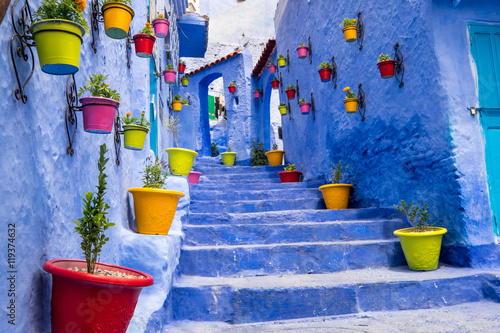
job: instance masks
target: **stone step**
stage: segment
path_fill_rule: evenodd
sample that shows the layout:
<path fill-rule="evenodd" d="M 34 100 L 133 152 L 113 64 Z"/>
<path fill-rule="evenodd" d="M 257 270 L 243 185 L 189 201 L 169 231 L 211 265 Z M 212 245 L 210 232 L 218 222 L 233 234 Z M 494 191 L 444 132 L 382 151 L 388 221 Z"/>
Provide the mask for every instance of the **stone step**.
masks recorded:
<path fill-rule="evenodd" d="M 275 200 L 279 199 L 284 200 L 306 198 L 314 198 L 321 199 L 322 197 L 321 191 L 316 188 L 291 188 L 284 191 L 281 189 L 274 189 L 265 191 L 257 190 L 219 190 L 221 191 L 213 190 L 199 190 L 191 191 L 191 200 L 196 201 L 202 201 L 206 200 L 215 201 L 230 201 L 253 200 Z"/>
<path fill-rule="evenodd" d="M 394 238 L 393 231 L 408 226 L 406 221 L 398 218 L 394 219 L 385 219 L 361 221 L 309 222 L 298 222 L 263 224 L 206 225 L 184 225 L 183 230 L 185 234 L 184 244 L 188 246 L 233 245 L 248 245 L 282 243 L 321 242 L 336 240 L 341 241 L 364 240 L 389 239 Z"/>
<path fill-rule="evenodd" d="M 345 221 L 384 219 L 401 218 L 406 219 L 400 212 L 393 208 L 365 208 L 361 209 L 329 210 L 318 210 L 314 209 L 308 210 L 298 210 L 259 212 L 249 213 L 190 213 L 186 224 L 193 225 L 248 224 L 268 224 L 279 223 L 302 222 L 322 222 Z"/>
<path fill-rule="evenodd" d="M 179 264 L 179 273 L 185 275 L 241 277 L 248 276 L 288 274 L 301 274 L 334 272 L 349 269 L 357 269 L 382 266 L 391 267 L 403 265 L 405 261 L 399 241 L 396 239 L 386 240 L 311 242 L 275 244 L 253 245 L 187 246 L 182 246 Z"/>
<path fill-rule="evenodd" d="M 200 183 L 217 182 L 233 182 L 231 183 L 240 182 L 246 182 L 251 181 L 256 182 L 260 182 L 272 180 L 279 180 L 279 176 L 278 176 L 277 172 L 257 172 L 253 173 L 242 173 L 220 174 L 214 174 L 202 175 L 200 179 Z"/>
<path fill-rule="evenodd" d="M 234 201 L 191 201 L 190 206 L 190 213 L 242 213 L 261 212 L 285 210 L 323 209 L 327 209 L 323 199 L 313 198 L 307 198 L 305 199 L 277 200 L 256 200 Z"/>
<path fill-rule="evenodd" d="M 259 178 L 261 177 L 244 179 L 232 178 L 229 176 L 223 175 L 219 176 L 210 176 L 211 178 L 201 176 L 199 183 L 208 185 L 217 184 L 221 186 L 225 186 L 229 184 L 237 185 L 237 188 L 244 188 L 246 184 L 252 184 L 256 185 L 265 184 L 281 184 L 281 180 L 277 177 Z"/>
<path fill-rule="evenodd" d="M 476 269 L 441 266 L 438 270 L 426 272 L 413 272 L 404 267 L 351 270 L 326 274 L 282 275 L 240 278 L 205 278 L 194 276 L 186 276 L 176 277 L 172 291 L 173 316 L 175 320 L 206 321 L 214 322 L 219 321 L 233 324 L 263 322 L 301 318 L 308 318 L 377 311 L 391 311 L 436 308 L 489 299 L 499 302 L 500 271 L 481 271 Z"/>
<path fill-rule="evenodd" d="M 213 175 L 236 174 L 248 174 L 268 172 L 271 173 L 277 173 L 284 170 L 284 166 L 258 166 L 254 167 L 248 166 L 236 166 L 214 165 L 206 165 L 202 164 L 200 165 L 195 165 L 194 170 L 200 172 L 204 175 Z"/>
<path fill-rule="evenodd" d="M 278 182 L 268 183 L 263 182 L 259 183 L 244 182 L 238 183 L 219 183 L 191 184 L 190 187 L 192 192 L 201 191 L 214 190 L 218 191 L 223 190 L 227 191 L 236 190 L 247 190 L 251 191 L 256 190 L 264 191 L 276 189 L 287 190 L 287 189 L 306 188 L 316 188 L 316 189 L 325 184 L 324 181 L 313 181 L 290 183 L 280 183 L 278 179 Z"/>

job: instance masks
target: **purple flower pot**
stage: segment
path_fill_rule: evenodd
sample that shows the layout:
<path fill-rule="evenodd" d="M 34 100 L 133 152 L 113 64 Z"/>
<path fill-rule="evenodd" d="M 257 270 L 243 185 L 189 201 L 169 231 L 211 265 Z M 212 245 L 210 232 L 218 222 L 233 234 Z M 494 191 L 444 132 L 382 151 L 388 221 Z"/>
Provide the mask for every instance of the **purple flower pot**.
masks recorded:
<path fill-rule="evenodd" d="M 110 98 L 98 97 L 84 97 L 79 99 L 82 105 L 83 122 L 84 126 L 84 131 L 99 134 L 108 134 L 112 132 L 116 114 L 116 111 L 120 103 Z"/>

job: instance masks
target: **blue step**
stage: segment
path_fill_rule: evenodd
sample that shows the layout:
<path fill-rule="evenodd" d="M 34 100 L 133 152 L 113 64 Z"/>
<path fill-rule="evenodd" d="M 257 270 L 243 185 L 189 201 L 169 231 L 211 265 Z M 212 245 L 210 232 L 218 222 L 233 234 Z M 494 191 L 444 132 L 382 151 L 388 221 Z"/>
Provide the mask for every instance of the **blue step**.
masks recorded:
<path fill-rule="evenodd" d="M 279 182 L 279 177 L 277 173 L 261 172 L 254 173 L 242 174 L 237 173 L 233 174 L 222 174 L 201 176 L 200 182 L 204 183 L 211 182 L 247 182 L 251 181 L 256 182 L 264 182 L 269 181 L 269 182 L 278 180 Z"/>
<path fill-rule="evenodd" d="M 223 225 L 184 225 L 183 230 L 185 234 L 185 245 L 191 246 L 228 245 L 245 245 L 305 242 L 325 242 L 335 240 L 343 241 L 362 240 L 391 239 L 395 230 L 407 227 L 407 222 L 397 218 L 395 219 L 382 219 L 367 221 L 304 222 L 295 222 L 268 224 L 245 224 Z"/>
<path fill-rule="evenodd" d="M 211 201 L 226 201 L 257 200 L 275 200 L 280 199 L 284 200 L 306 198 L 314 198 L 321 199 L 322 197 L 321 191 L 316 188 L 291 188 L 284 191 L 281 189 L 276 189 L 264 191 L 258 190 L 228 190 L 224 191 L 220 190 L 197 190 L 191 191 L 191 200 L 196 201 L 208 200 Z"/>
<path fill-rule="evenodd" d="M 281 184 L 279 177 L 274 177 L 260 178 L 262 177 L 252 178 L 238 179 L 238 177 L 233 177 L 230 175 L 220 175 L 218 176 L 210 176 L 211 178 L 202 176 L 199 181 L 200 184 L 208 184 L 206 185 L 215 184 L 219 184 L 224 186 L 227 184 L 234 184 L 239 186 L 239 189 L 244 189 L 246 184 L 271 184 L 276 183 Z"/>
<path fill-rule="evenodd" d="M 190 208 L 190 213 L 241 213 L 262 212 L 282 210 L 314 209 L 326 209 L 326 207 L 323 199 L 313 198 L 308 198 L 306 199 L 276 200 L 256 200 L 234 201 L 191 201 Z"/>
<path fill-rule="evenodd" d="M 246 166 L 227 166 L 221 165 L 215 166 L 199 165 L 195 165 L 194 170 L 200 172 L 206 176 L 210 175 L 233 174 L 248 174 L 268 172 L 271 173 L 276 174 L 279 172 L 284 171 L 284 166 L 260 166 L 256 167 Z"/>
<path fill-rule="evenodd" d="M 324 185 L 324 181 L 313 181 L 290 183 L 282 183 L 278 182 L 268 183 L 263 182 L 259 183 L 246 182 L 244 183 L 211 183 L 191 184 L 190 187 L 192 192 L 198 191 L 217 190 L 225 190 L 229 191 L 236 190 L 247 190 L 251 191 L 258 190 L 264 191 L 276 189 L 280 189 L 284 190 L 288 189 L 305 188 L 318 188 L 323 185 Z"/>

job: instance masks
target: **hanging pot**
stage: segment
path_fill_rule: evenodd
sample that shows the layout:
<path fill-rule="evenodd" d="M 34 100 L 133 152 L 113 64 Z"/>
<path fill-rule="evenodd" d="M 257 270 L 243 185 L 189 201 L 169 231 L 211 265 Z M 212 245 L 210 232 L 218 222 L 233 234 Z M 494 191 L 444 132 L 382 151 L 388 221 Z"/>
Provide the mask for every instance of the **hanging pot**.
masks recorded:
<path fill-rule="evenodd" d="M 311 103 L 307 102 L 302 103 L 298 104 L 300 105 L 301 113 L 303 114 L 307 114 L 305 115 L 309 114 L 311 106 Z"/>
<path fill-rule="evenodd" d="M 353 113 L 357 112 L 358 104 L 358 98 L 347 98 L 344 100 L 345 108 L 347 113 Z"/>
<path fill-rule="evenodd" d="M 165 82 L 168 84 L 172 84 L 175 82 L 176 78 L 176 71 L 171 69 L 165 69 L 163 72 Z"/>
<path fill-rule="evenodd" d="M 320 76 L 321 81 L 324 82 L 328 82 L 331 80 L 332 70 L 331 68 L 320 68 L 318 72 Z"/>
<path fill-rule="evenodd" d="M 342 29 L 342 30 L 344 34 L 346 42 L 351 43 L 356 41 L 357 39 L 357 27 L 355 26 L 348 26 Z"/>
<path fill-rule="evenodd" d="M 119 105 L 119 102 L 111 98 L 99 97 L 81 97 L 79 100 L 82 105 L 82 111 L 84 131 L 97 134 L 108 134 L 112 132 L 116 115 L 116 111 Z"/>
<path fill-rule="evenodd" d="M 259 99 L 261 96 L 261 92 L 259 91 L 255 91 L 254 93 L 254 97 L 255 99 Z"/>
<path fill-rule="evenodd" d="M 386 79 L 394 77 L 395 71 L 395 60 L 386 60 L 377 63 L 382 79 Z"/>
<path fill-rule="evenodd" d="M 272 80 L 271 83 L 273 89 L 278 89 L 279 87 L 279 80 Z"/>
<path fill-rule="evenodd" d="M 306 46 L 300 46 L 297 48 L 298 56 L 301 60 L 302 59 L 306 58 L 308 53 L 308 47 Z"/>
<path fill-rule="evenodd" d="M 181 78 L 181 82 L 182 86 L 187 87 L 189 84 L 189 79 L 187 78 Z"/>
<path fill-rule="evenodd" d="M 288 89 L 287 91 L 286 89 L 286 94 L 288 99 L 294 99 L 295 97 L 295 93 L 296 93 L 295 89 Z"/>
<path fill-rule="evenodd" d="M 279 106 L 279 110 L 281 115 L 283 116 L 287 114 L 287 106 Z"/>
<path fill-rule="evenodd" d="M 300 181 L 300 176 L 303 174 L 299 171 L 283 171 L 278 173 L 281 183 L 285 183 L 298 182 Z"/>
<path fill-rule="evenodd" d="M 179 63 L 178 66 L 178 70 L 179 74 L 183 74 L 185 72 L 186 64 L 184 63 Z"/>
<path fill-rule="evenodd" d="M 172 101 L 172 107 L 173 111 L 181 111 L 182 107 L 182 101 Z"/>
<path fill-rule="evenodd" d="M 135 34 L 133 37 L 135 47 L 136 55 L 139 57 L 144 58 L 148 58 L 152 56 L 153 49 L 156 38 L 154 36 L 147 34 Z"/>
<path fill-rule="evenodd" d="M 123 125 L 124 135 L 124 146 L 126 149 L 137 150 L 142 150 L 145 140 L 146 136 L 149 131 L 147 127 L 139 125 L 135 125 L 131 124 L 132 125 Z"/>
<path fill-rule="evenodd" d="M 276 73 L 276 66 L 274 65 L 270 65 L 269 68 L 269 72 L 272 73 Z"/>
<path fill-rule="evenodd" d="M 236 87 L 234 86 L 228 86 L 228 89 L 230 93 L 234 93 L 236 89 Z"/>
<path fill-rule="evenodd" d="M 286 66 L 286 59 L 278 59 L 278 65 L 281 69 L 282 68 Z"/>
<path fill-rule="evenodd" d="M 178 148 L 167 148 L 166 151 L 168 154 L 168 162 L 171 174 L 173 175 L 188 176 L 189 172 L 191 171 L 194 160 L 198 153 L 194 151 L 188 149 Z"/>
<path fill-rule="evenodd" d="M 131 21 L 134 16 L 134 12 L 132 8 L 126 4 L 121 2 L 108 2 L 103 5 L 101 9 L 104 21 L 104 25 L 105 33 L 108 37 L 115 39 L 123 39 L 127 37 L 129 30 Z"/>
<path fill-rule="evenodd" d="M 167 37 L 168 34 L 169 22 L 167 19 L 163 18 L 158 18 L 152 21 L 152 22 L 155 33 L 155 36 L 159 38 L 163 38 Z"/>

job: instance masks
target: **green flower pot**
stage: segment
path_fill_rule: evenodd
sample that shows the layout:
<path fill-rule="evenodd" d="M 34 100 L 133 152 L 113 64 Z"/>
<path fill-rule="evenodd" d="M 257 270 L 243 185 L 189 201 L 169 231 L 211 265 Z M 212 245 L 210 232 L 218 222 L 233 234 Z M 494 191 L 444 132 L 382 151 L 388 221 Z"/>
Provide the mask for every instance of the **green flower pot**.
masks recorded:
<path fill-rule="evenodd" d="M 225 152 L 220 154 L 222 157 L 222 161 L 224 165 L 229 165 L 231 166 L 235 164 L 236 152 Z"/>
<path fill-rule="evenodd" d="M 124 147 L 128 149 L 135 150 L 142 150 L 145 140 L 146 136 L 149 131 L 147 127 L 138 125 L 123 125 L 124 135 Z"/>
<path fill-rule="evenodd" d="M 171 174 L 173 175 L 188 176 L 190 171 L 191 171 L 194 160 L 198 153 L 194 151 L 186 149 L 180 148 L 169 148 L 165 150 L 168 154 L 168 162 Z"/>

